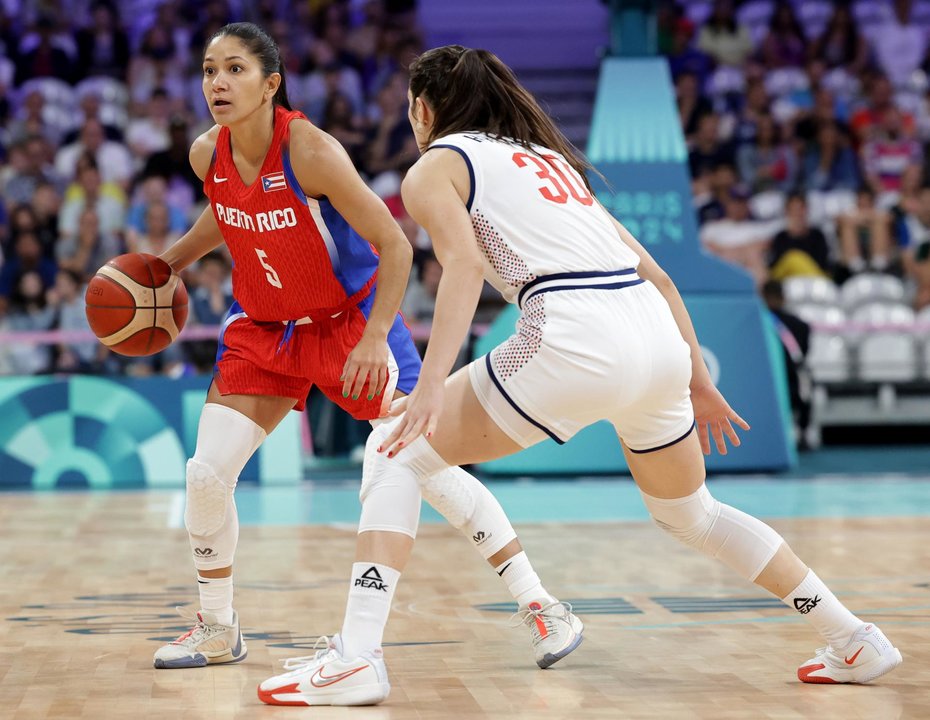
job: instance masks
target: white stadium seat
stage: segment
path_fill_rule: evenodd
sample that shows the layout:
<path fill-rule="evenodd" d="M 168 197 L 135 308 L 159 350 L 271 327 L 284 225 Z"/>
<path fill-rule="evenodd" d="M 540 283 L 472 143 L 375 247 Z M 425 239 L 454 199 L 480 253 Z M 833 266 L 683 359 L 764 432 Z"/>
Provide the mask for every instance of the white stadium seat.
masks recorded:
<path fill-rule="evenodd" d="M 840 296 L 843 306 L 849 311 L 868 303 L 880 302 L 889 303 L 903 303 L 905 298 L 905 290 L 902 281 L 898 278 L 887 274 L 871 273 L 865 273 L 850 278 L 840 289 Z"/>
<path fill-rule="evenodd" d="M 830 280 L 826 278 L 799 276 L 786 278 L 782 285 L 786 303 L 791 307 L 804 304 L 837 305 L 839 301 L 839 292 L 837 286 Z"/>
<path fill-rule="evenodd" d="M 908 382 L 918 378 L 918 354 L 914 336 L 908 332 L 885 332 L 867 335 L 859 342 L 858 355 L 859 379 L 868 382 Z"/>
<path fill-rule="evenodd" d="M 807 356 L 807 363 L 814 381 L 820 383 L 841 383 L 850 380 L 850 354 L 847 341 L 840 335 L 827 332 L 815 332 L 811 334 L 810 345 Z"/>
<path fill-rule="evenodd" d="M 911 332 L 910 326 L 915 322 L 915 314 L 912 308 L 903 304 L 878 301 L 868 303 L 858 307 L 849 314 L 850 319 L 855 323 L 882 326 L 890 326 L 889 330 L 895 328 Z"/>
<path fill-rule="evenodd" d="M 840 329 L 845 323 L 847 319 L 846 313 L 840 307 L 814 303 L 807 304 L 800 304 L 792 308 L 793 312 L 804 321 L 821 329 Z"/>

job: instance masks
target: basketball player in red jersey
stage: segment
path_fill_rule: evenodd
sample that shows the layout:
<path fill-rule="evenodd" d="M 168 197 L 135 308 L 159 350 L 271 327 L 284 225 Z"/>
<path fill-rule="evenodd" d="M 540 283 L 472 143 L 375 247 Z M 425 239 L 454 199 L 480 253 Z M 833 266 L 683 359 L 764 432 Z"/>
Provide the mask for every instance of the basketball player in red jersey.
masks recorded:
<path fill-rule="evenodd" d="M 223 26 L 207 44 L 203 64 L 203 91 L 217 125 L 193 142 L 190 163 L 203 182 L 210 204 L 191 229 L 160 257 L 180 271 L 225 241 L 234 261 L 233 286 L 235 301 L 223 323 L 213 381 L 200 420 L 195 454 L 187 464 L 187 504 L 185 516 L 200 593 L 201 612 L 190 614 L 192 630 L 155 652 L 155 668 L 183 668 L 242 661 L 247 655 L 233 604 L 232 562 L 238 539 L 238 520 L 233 494 L 240 471 L 260 444 L 290 410 L 301 410 L 313 384 L 356 418 L 376 421 L 386 415 L 392 398 L 411 392 L 419 376 L 420 358 L 398 310 L 411 266 L 412 248 L 384 205 L 364 184 L 338 142 L 289 108 L 281 60 L 274 40 L 252 23 Z M 531 627 L 538 665 L 546 667 L 572 651 L 581 641 L 582 623 L 543 589 L 499 504 L 479 482 L 459 468 L 449 468 L 443 492 L 433 496 L 424 488 L 422 495 L 442 512 L 448 494 L 470 497 L 469 507 L 445 513 L 497 570 L 520 605 L 532 604 L 552 617 Z M 372 563 L 372 547 L 394 547 L 398 557 L 408 557 L 417 528 L 422 493 L 416 484 L 364 483 L 359 497 L 365 499 L 348 602 L 353 617 L 368 618 L 338 640 L 349 653 L 382 643 L 381 609 L 389 606 L 403 563 L 382 551 Z"/>

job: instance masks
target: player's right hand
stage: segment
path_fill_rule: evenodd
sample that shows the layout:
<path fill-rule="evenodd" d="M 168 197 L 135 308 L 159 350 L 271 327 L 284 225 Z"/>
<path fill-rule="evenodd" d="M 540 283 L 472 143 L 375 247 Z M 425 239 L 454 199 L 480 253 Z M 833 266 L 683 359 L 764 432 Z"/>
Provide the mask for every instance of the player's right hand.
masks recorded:
<path fill-rule="evenodd" d="M 369 400 L 383 391 L 389 377 L 389 350 L 386 340 L 363 335 L 359 342 L 348 355 L 340 380 L 343 381 L 343 397 L 351 397 L 358 400 L 368 383 L 367 397 Z"/>

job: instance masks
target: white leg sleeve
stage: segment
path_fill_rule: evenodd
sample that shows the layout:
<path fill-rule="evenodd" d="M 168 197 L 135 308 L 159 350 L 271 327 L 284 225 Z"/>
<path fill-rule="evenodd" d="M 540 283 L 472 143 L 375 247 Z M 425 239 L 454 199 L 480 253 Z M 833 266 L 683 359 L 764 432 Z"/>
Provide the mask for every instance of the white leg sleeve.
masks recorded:
<path fill-rule="evenodd" d="M 374 515 L 385 513 L 400 514 L 388 508 L 368 509 L 365 499 L 372 491 L 369 487 L 387 482 L 397 486 L 403 477 L 418 482 L 421 494 L 450 524 L 468 537 L 486 560 L 515 538 L 516 534 L 496 498 L 475 478 L 460 468 L 449 466 L 422 436 L 418 438 L 391 460 L 376 452 L 377 448 L 390 433 L 394 423 L 388 423 L 377 426 L 370 436 L 366 448 L 366 468 L 363 474 L 363 516 L 367 529 L 376 529 L 368 525 L 375 522 Z M 369 476 L 368 467 L 373 470 Z"/>
<path fill-rule="evenodd" d="M 413 470 L 407 466 L 377 452 L 377 448 L 387 433 L 378 432 L 378 427 L 385 424 L 372 422 L 375 429 L 368 438 L 366 444 L 359 498 L 362 508 L 357 533 L 372 531 L 398 532 L 415 539 L 417 533 L 421 502 L 420 488 Z"/>
<path fill-rule="evenodd" d="M 185 524 L 188 529 L 195 567 L 199 570 L 224 568 L 232 565 L 238 538 L 238 519 L 233 495 L 239 474 L 250 457 L 267 436 L 263 429 L 239 411 L 213 403 L 206 403 L 200 418 L 195 456 L 187 462 L 187 503 L 185 513 Z"/>
<path fill-rule="evenodd" d="M 712 497 L 703 483 L 699 490 L 689 496 L 673 499 L 661 499 L 642 493 L 644 502 L 656 524 L 678 540 L 699 550 L 706 555 L 718 559 L 741 576 L 753 582 L 771 560 L 784 541 L 780 535 L 763 522 L 730 506 L 721 503 Z"/>

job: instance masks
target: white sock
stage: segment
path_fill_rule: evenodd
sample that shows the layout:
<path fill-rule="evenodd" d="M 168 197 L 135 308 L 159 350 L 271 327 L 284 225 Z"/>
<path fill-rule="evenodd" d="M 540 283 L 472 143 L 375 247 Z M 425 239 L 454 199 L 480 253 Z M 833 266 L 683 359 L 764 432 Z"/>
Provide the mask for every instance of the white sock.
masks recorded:
<path fill-rule="evenodd" d="M 521 552 L 505 561 L 495 568 L 498 574 L 506 583 L 510 592 L 517 602 L 520 608 L 526 607 L 532 600 L 538 600 L 547 603 L 557 602 L 556 598 L 548 594 L 542 585 L 525 552 Z"/>
<path fill-rule="evenodd" d="M 344 659 L 353 659 L 365 652 L 369 652 L 380 648 L 396 585 L 400 578 L 400 572 L 383 564 L 368 562 L 357 562 L 353 564 L 346 610 L 341 636 Z"/>
<path fill-rule="evenodd" d="M 232 576 L 221 578 L 208 578 L 198 575 L 198 587 L 202 611 L 213 613 L 221 625 L 231 625 L 233 620 L 233 609 L 232 605 L 234 588 Z"/>
<path fill-rule="evenodd" d="M 782 600 L 785 604 L 801 613 L 805 618 L 833 648 L 842 648 L 847 644 L 851 636 L 863 623 L 845 607 L 813 571 L 809 570 L 802 583 Z"/>

